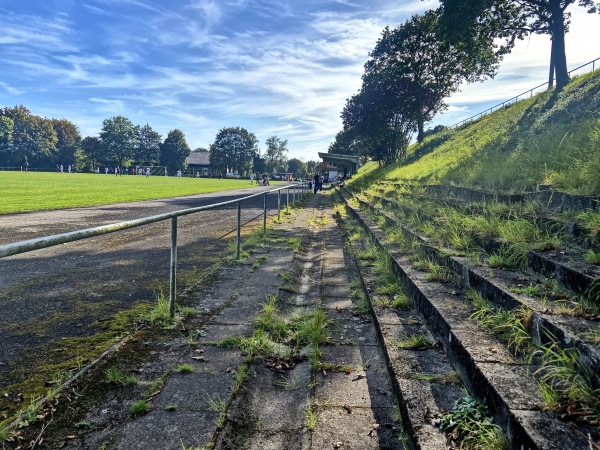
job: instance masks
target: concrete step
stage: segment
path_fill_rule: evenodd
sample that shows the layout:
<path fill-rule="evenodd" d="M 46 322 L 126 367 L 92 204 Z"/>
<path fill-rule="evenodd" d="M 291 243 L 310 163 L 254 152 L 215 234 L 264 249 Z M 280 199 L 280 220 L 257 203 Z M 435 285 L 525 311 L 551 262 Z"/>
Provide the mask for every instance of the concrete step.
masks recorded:
<path fill-rule="evenodd" d="M 512 356 L 496 338 L 468 319 L 473 308 L 463 295 L 456 295 L 456 288 L 444 283 L 426 281 L 424 273 L 412 268 L 407 258 L 396 252 L 390 252 L 399 278 L 403 280 L 416 307 L 425 318 L 432 334 L 443 343 L 448 359 L 470 391 L 487 402 L 496 420 L 506 432 L 513 448 L 548 449 L 588 449 L 588 439 L 585 433 L 560 420 L 555 414 L 546 410 L 535 380 L 529 375 L 526 365 Z M 386 248 L 383 231 L 362 212 L 350 206 L 350 210 L 363 225 L 382 249 Z"/>

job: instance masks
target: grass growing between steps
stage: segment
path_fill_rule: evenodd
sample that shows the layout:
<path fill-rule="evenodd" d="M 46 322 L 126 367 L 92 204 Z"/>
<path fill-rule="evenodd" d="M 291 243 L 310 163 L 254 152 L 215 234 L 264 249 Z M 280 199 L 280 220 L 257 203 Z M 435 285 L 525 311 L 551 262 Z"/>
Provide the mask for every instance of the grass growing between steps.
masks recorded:
<path fill-rule="evenodd" d="M 557 339 L 546 331 L 546 336 L 550 343 L 545 345 L 536 345 L 530 335 L 533 317 L 532 311 L 522 308 L 515 311 L 491 305 L 477 292 L 472 291 L 470 297 L 476 309 L 471 318 L 476 320 L 506 342 L 509 349 L 532 367 L 538 367 L 533 374 L 539 384 L 541 393 L 549 408 L 588 424 L 600 431 L 600 391 L 592 386 L 600 386 L 600 376 L 590 372 L 576 348 L 564 349 L 559 346 Z"/>
<path fill-rule="evenodd" d="M 509 444 L 506 437 L 499 426 L 493 423 L 493 420 L 489 413 L 487 406 L 477 399 L 468 395 L 457 400 L 450 412 L 441 416 L 440 429 L 446 432 L 450 440 L 451 448 L 457 448 L 489 450 L 509 450 Z"/>

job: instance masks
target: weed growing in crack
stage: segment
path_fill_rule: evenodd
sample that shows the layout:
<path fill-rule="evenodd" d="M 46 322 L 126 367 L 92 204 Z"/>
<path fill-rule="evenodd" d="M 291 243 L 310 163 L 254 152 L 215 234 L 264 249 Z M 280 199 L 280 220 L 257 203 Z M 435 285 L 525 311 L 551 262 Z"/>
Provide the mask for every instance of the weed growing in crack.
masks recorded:
<path fill-rule="evenodd" d="M 108 368 L 105 372 L 105 380 L 110 383 L 114 384 L 125 385 L 130 385 L 135 384 L 139 381 L 137 377 L 132 375 L 126 375 L 120 367 L 115 366 Z"/>
<path fill-rule="evenodd" d="M 306 411 L 305 416 L 305 424 L 306 428 L 310 430 L 314 430 L 318 423 L 318 414 L 315 407 L 313 406 L 309 406 Z"/>
<path fill-rule="evenodd" d="M 515 268 L 519 267 L 524 264 L 526 253 L 520 252 L 509 246 L 503 245 L 501 248 L 487 257 L 486 261 L 489 266 L 493 268 Z"/>
<path fill-rule="evenodd" d="M 400 348 L 409 349 L 425 349 L 429 348 L 434 344 L 424 335 L 415 335 L 405 340 L 396 342 L 395 345 Z"/>
<path fill-rule="evenodd" d="M 392 303 L 392 307 L 398 309 L 409 309 L 413 306 L 413 302 L 405 293 L 401 293 L 399 294 L 394 295 Z"/>
<path fill-rule="evenodd" d="M 289 238 L 287 243 L 288 247 L 296 253 L 300 252 L 301 246 L 301 240 L 298 236 L 293 238 Z"/>
<path fill-rule="evenodd" d="M 510 291 L 519 294 L 526 295 L 532 297 L 538 297 L 542 295 L 543 294 L 543 290 L 541 290 L 539 285 L 535 285 L 529 284 L 529 285 L 522 287 L 515 287 L 510 289 Z"/>
<path fill-rule="evenodd" d="M 591 342 L 597 346 L 600 346 L 600 329 L 596 328 L 594 329 L 590 329 L 586 332 L 583 335 L 585 339 Z"/>
<path fill-rule="evenodd" d="M 353 304 L 353 308 L 357 314 L 364 316 L 370 315 L 371 311 L 371 307 L 369 301 L 368 301 L 364 292 L 360 291 L 358 301 Z"/>
<path fill-rule="evenodd" d="M 133 417 L 137 417 L 143 415 L 147 413 L 149 409 L 149 405 L 147 401 L 145 400 L 140 400 L 133 402 L 133 403 L 130 408 L 130 415 Z"/>
<path fill-rule="evenodd" d="M 226 419 L 226 415 L 228 404 L 221 399 L 218 394 L 213 398 L 207 395 L 206 400 L 208 403 L 210 409 L 215 412 L 219 414 L 216 424 L 220 429 L 224 424 Z"/>
<path fill-rule="evenodd" d="M 470 396 L 466 396 L 456 401 L 450 413 L 441 415 L 440 429 L 448 434 L 454 447 L 495 450 L 508 450 L 509 446 L 508 441 L 506 437 L 499 426 L 493 423 L 493 420 L 489 413 L 487 406 L 475 398 Z"/>
<path fill-rule="evenodd" d="M 460 384 L 461 380 L 456 372 L 449 372 L 441 374 L 421 373 L 414 373 L 410 374 L 409 378 L 415 380 L 421 380 L 433 383 L 444 384 Z"/>
<path fill-rule="evenodd" d="M 176 369 L 178 372 L 183 374 L 192 373 L 194 370 L 193 366 L 192 366 L 189 364 L 179 364 L 176 368 Z"/>
<path fill-rule="evenodd" d="M 481 324 L 489 329 L 495 334 L 507 342 L 508 347 L 516 354 L 521 354 L 525 355 L 530 354 L 533 348 L 533 343 L 530 334 L 533 312 L 525 307 L 518 308 L 517 310 L 508 310 L 504 308 L 493 306 L 476 291 L 471 291 L 468 295 L 475 305 L 476 311 L 471 314 L 470 318 L 478 320 Z"/>
<path fill-rule="evenodd" d="M 156 304 L 152 310 L 148 313 L 147 320 L 151 326 L 160 327 L 169 327 L 177 320 L 170 317 L 170 301 L 162 292 L 158 294 Z"/>
<path fill-rule="evenodd" d="M 427 266 L 426 271 L 427 269 L 427 274 L 425 275 L 425 279 L 432 282 L 434 281 L 443 282 L 447 282 L 450 278 L 450 274 L 447 268 L 442 266 L 431 260 L 428 260 Z"/>
<path fill-rule="evenodd" d="M 146 400 L 150 399 L 155 396 L 161 391 L 165 384 L 167 375 L 166 374 L 158 378 L 151 383 L 150 384 L 149 389 L 144 393 L 144 397 Z"/>
<path fill-rule="evenodd" d="M 241 386 L 248 376 L 248 367 L 246 364 L 242 364 L 244 365 L 239 366 L 236 373 L 236 377 L 235 382 L 232 388 L 232 392 L 233 394 L 237 393 Z"/>
<path fill-rule="evenodd" d="M 585 261 L 590 264 L 596 265 L 600 265 L 600 253 L 598 253 L 591 249 L 590 249 L 586 252 L 585 257 Z"/>
<path fill-rule="evenodd" d="M 550 336 L 551 343 L 540 347 L 531 355 L 530 362 L 535 359 L 540 361 L 541 365 L 534 373 L 538 378 L 544 398 L 548 400 L 551 407 L 578 411 L 588 423 L 598 426 L 600 422 L 600 390 L 592 387 L 600 383 L 600 375 L 592 373 L 584 363 L 578 350 L 574 348 L 564 349 L 559 346 L 553 336 Z"/>

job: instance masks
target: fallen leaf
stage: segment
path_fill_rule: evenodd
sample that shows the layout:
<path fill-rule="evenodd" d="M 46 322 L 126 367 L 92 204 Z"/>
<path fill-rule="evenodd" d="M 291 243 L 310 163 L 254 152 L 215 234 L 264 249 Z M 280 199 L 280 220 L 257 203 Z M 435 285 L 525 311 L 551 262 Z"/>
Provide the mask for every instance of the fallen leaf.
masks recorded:
<path fill-rule="evenodd" d="M 76 436 L 74 435 L 67 435 L 65 439 L 69 440 L 76 439 Z"/>
<path fill-rule="evenodd" d="M 195 353 L 204 353 L 204 349 L 197 349 L 196 348 Z"/>
<path fill-rule="evenodd" d="M 343 406 L 346 411 L 347 411 L 349 415 L 350 414 L 352 413 L 352 406 L 348 405 L 349 404 L 344 404 Z"/>
<path fill-rule="evenodd" d="M 205 358 L 201 356 L 191 356 L 192 359 L 200 361 L 206 361 L 206 358 Z"/>
<path fill-rule="evenodd" d="M 354 379 L 351 380 L 353 381 L 357 381 L 361 379 L 365 379 L 366 377 L 366 375 L 362 375 L 361 374 L 357 375 Z"/>

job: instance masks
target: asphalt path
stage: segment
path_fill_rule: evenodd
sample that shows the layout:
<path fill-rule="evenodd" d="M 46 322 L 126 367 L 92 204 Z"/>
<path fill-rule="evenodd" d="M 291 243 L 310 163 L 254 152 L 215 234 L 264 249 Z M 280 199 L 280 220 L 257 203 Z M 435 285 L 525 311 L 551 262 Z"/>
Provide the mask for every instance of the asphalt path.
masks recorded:
<path fill-rule="evenodd" d="M 161 222 L 0 259 L 0 382 L 0 394 L 8 393 L 10 400 L 16 393 L 7 392 L 8 386 L 23 380 L 48 355 L 55 351 L 60 341 L 66 338 L 92 335 L 101 328 L 98 324 L 141 302 L 153 303 L 159 290 L 168 294 L 171 222 Z M 17 214 L 0 215 L 0 245 L 145 217 L 227 201 L 272 189 L 255 186 L 250 188 L 184 197 L 90 207 Z M 225 238 L 235 236 L 237 209 L 235 205 L 178 217 L 178 272 L 182 286 L 228 250 Z M 263 196 L 242 202 L 242 223 L 262 224 Z M 277 193 L 269 193 L 267 197 L 268 214 L 277 214 Z M 285 189 L 281 196 L 281 206 L 285 208 L 287 197 Z M 288 200 L 293 200 L 292 189 Z"/>

